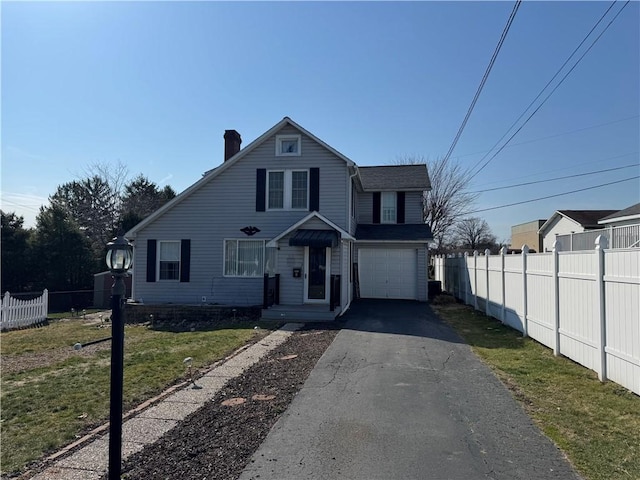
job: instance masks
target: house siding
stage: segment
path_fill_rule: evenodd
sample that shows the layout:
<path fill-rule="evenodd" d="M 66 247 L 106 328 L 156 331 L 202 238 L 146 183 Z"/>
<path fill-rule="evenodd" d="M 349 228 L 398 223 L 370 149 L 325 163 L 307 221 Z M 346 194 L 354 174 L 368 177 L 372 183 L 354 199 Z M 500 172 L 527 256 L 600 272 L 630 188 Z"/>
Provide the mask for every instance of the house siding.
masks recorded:
<path fill-rule="evenodd" d="M 347 229 L 347 183 L 344 179 L 348 172 L 347 163 L 302 133 L 301 138 L 301 155 L 297 157 L 275 157 L 276 134 L 301 134 L 297 129 L 288 126 L 281 129 L 232 166 L 204 185 L 137 233 L 135 240 L 135 296 L 147 303 L 200 303 L 205 296 L 207 303 L 238 305 L 256 305 L 262 303 L 262 278 L 237 278 L 223 277 L 224 239 L 270 240 L 309 214 L 308 210 L 256 212 L 256 172 L 260 167 L 268 170 L 320 168 L 320 213 L 343 229 Z M 190 282 L 146 281 L 146 251 L 147 239 L 166 240 L 191 239 Z M 279 266 L 292 255 L 300 266 L 303 259 L 296 259 L 294 253 L 281 250 L 278 257 Z M 256 227 L 261 230 L 250 238 L 239 230 L 247 225 Z M 339 273 L 339 258 L 335 261 L 332 257 L 332 272 Z M 284 300 L 294 303 L 295 287 L 292 294 Z M 288 267 L 281 272 L 292 272 Z M 298 303 L 302 300 L 301 288 Z M 306 228 L 321 228 L 319 225 Z M 308 225 L 317 225 L 311 221 Z"/>
<path fill-rule="evenodd" d="M 423 223 L 422 192 L 415 192 L 405 192 L 405 224 L 416 224 Z M 358 192 L 357 203 L 357 222 L 361 224 L 373 224 L 373 192 Z"/>
<path fill-rule="evenodd" d="M 544 251 L 548 252 L 552 251 L 556 235 L 563 235 L 573 233 L 584 232 L 584 228 L 579 224 L 563 216 L 559 216 L 548 226 L 545 229 L 543 233 L 543 243 Z"/>

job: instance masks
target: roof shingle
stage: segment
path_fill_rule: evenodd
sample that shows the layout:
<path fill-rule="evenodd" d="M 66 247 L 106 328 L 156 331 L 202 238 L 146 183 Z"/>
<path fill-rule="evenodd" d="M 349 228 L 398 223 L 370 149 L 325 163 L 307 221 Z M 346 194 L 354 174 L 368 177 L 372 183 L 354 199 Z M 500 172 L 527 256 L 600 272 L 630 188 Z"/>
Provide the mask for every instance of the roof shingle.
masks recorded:
<path fill-rule="evenodd" d="M 364 191 L 420 191 L 429 190 L 431 187 L 426 165 L 424 164 L 414 164 L 410 165 L 378 166 L 358 167 L 360 181 Z"/>

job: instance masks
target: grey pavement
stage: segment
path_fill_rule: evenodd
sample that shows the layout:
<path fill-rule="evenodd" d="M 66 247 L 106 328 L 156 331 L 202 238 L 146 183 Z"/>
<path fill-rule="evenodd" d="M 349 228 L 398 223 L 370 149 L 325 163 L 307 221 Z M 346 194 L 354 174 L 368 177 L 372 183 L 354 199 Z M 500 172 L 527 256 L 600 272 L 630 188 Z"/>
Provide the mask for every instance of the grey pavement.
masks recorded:
<path fill-rule="evenodd" d="M 555 445 L 537 429 L 508 391 L 452 330 L 438 319 L 427 305 L 415 302 L 360 301 L 345 315 L 346 325 L 317 364 L 302 389 L 273 428 L 242 474 L 240 480 L 363 479 L 579 479 L 577 475 Z"/>
<path fill-rule="evenodd" d="M 290 323 L 247 348 L 242 349 L 210 370 L 206 374 L 184 388 L 170 391 L 157 402 L 150 402 L 151 406 L 133 414 L 123 423 L 122 438 L 122 456 L 123 460 L 157 440 L 190 414 L 197 410 L 214 397 L 230 379 L 238 376 L 272 350 L 288 339 L 290 335 L 303 325 Z M 54 455 L 48 468 L 32 477 L 32 480 L 87 480 L 100 479 L 107 470 L 108 460 L 108 434 L 104 434 L 107 426 L 102 426 L 94 434 L 83 440 L 81 446 L 68 455 L 65 449 Z"/>

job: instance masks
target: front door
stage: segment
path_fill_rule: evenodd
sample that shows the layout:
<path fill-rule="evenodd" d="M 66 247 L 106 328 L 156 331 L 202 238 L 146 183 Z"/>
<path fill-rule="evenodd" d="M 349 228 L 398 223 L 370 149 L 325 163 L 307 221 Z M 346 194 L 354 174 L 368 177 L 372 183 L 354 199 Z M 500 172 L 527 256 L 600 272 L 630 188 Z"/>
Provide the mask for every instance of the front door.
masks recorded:
<path fill-rule="evenodd" d="M 305 296 L 304 301 L 307 303 L 329 303 L 329 293 L 328 289 L 330 274 L 330 265 L 331 249 L 323 247 L 305 247 Z"/>

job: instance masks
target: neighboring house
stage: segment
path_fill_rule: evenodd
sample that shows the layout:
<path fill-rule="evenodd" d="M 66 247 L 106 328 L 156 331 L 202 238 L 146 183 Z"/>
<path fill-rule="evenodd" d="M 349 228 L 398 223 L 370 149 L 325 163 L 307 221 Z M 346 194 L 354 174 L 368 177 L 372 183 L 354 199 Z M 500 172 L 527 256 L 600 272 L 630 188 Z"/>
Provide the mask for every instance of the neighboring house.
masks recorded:
<path fill-rule="evenodd" d="M 616 212 L 616 210 L 558 210 L 540 227 L 539 232 L 543 239 L 543 245 L 544 251 L 548 252 L 552 251 L 557 236 L 568 235 L 574 233 L 578 233 L 601 228 L 597 221 Z M 562 250 L 573 250 L 568 245 L 567 247 Z"/>
<path fill-rule="evenodd" d="M 146 303 L 257 305 L 276 303 L 263 316 L 276 312 L 283 318 L 291 311 L 317 311 L 330 318 L 347 310 L 355 294 L 364 297 L 427 300 L 427 253 L 431 232 L 423 222 L 422 192 L 431 188 L 425 165 L 361 167 L 286 117 L 245 148 L 240 149 L 241 137 L 234 129 L 225 131 L 225 161 L 160 209 L 125 234 L 134 245 L 133 298 Z"/>
<path fill-rule="evenodd" d="M 640 247 L 640 203 L 639 203 L 609 215 L 599 220 L 598 223 L 602 228 L 606 228 L 610 248 L 627 248 Z"/>
<path fill-rule="evenodd" d="M 598 223 L 602 228 L 609 227 L 619 227 L 640 224 L 640 203 L 636 204 L 622 210 L 615 212 L 600 219 Z"/>
<path fill-rule="evenodd" d="M 528 246 L 530 250 L 537 252 L 542 252 L 543 239 L 539 231 L 546 221 L 547 220 L 541 219 L 517 225 L 511 227 L 511 248 L 516 250 L 521 249 L 524 245 Z"/>

